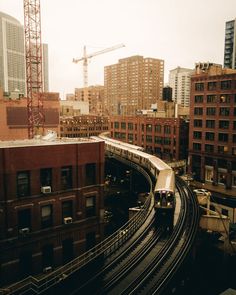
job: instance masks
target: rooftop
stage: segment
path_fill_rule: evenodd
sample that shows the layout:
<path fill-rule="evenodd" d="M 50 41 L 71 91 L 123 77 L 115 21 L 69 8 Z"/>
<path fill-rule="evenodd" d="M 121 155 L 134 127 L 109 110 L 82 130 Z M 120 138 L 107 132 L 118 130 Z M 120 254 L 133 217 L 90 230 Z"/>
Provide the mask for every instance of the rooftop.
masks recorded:
<path fill-rule="evenodd" d="M 58 145 L 73 144 L 78 144 L 87 142 L 88 143 L 97 142 L 99 141 L 94 138 L 73 138 L 61 137 L 63 138 L 57 137 L 57 136 L 56 132 L 52 131 L 51 131 L 46 135 L 41 137 L 41 136 L 36 137 L 32 139 L 19 140 L 1 141 L 0 142 L 0 148 L 11 148 L 20 147 L 41 146 Z"/>

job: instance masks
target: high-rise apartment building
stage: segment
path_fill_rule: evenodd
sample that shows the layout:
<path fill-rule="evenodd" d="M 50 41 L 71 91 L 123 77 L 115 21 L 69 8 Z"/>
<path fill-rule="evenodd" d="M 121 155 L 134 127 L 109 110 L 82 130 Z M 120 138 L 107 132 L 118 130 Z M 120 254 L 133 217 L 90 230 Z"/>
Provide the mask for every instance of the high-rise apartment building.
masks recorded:
<path fill-rule="evenodd" d="M 0 12 L 0 87 L 2 87 L 5 92 L 10 92 L 18 89 L 21 93 L 26 94 L 25 66 L 25 60 L 24 37 L 24 29 L 20 22 L 14 18 L 4 13 Z"/>
<path fill-rule="evenodd" d="M 236 19 L 234 20 L 233 20 L 226 22 L 225 29 L 225 40 L 224 59 L 224 67 L 229 68 L 236 69 Z"/>
<path fill-rule="evenodd" d="M 24 28 L 22 24 L 16 19 L 0 11 L 0 86 L 3 90 L 5 92 L 11 93 L 17 89 L 20 93 L 26 95 L 26 73 L 25 68 L 26 64 L 25 59 L 24 32 Z M 43 44 L 42 48 L 43 52 L 43 91 L 48 92 L 49 88 L 48 84 L 48 49 L 47 44 Z"/>
<path fill-rule="evenodd" d="M 172 89 L 172 99 L 178 104 L 184 107 L 189 107 L 190 97 L 190 87 L 191 83 L 190 81 L 192 72 L 194 70 L 185 68 L 177 67 L 177 68 L 170 71 L 169 76 L 169 85 Z"/>
<path fill-rule="evenodd" d="M 110 115 L 134 115 L 139 111 L 145 109 L 150 109 L 151 105 L 162 99 L 162 93 L 164 78 L 164 61 L 159 59 L 151 58 L 144 58 L 141 56 L 134 56 L 122 59 L 116 64 L 105 67 L 104 87 L 105 105 L 107 108 Z"/>
<path fill-rule="evenodd" d="M 190 122 L 189 127 L 189 156 L 190 172 L 193 173 L 195 179 L 202 182 L 207 182 L 224 186 L 228 189 L 236 186 L 236 70 L 228 69 L 223 69 L 220 65 L 205 63 L 196 64 L 196 72 L 192 75 L 191 82 Z"/>

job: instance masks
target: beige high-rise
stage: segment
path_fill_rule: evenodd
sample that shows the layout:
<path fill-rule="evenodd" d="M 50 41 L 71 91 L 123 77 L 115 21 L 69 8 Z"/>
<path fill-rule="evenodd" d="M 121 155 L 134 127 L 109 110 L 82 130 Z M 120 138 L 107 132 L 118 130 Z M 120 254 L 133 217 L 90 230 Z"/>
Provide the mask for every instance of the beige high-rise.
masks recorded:
<path fill-rule="evenodd" d="M 134 56 L 122 59 L 116 64 L 105 67 L 104 74 L 104 95 L 106 108 L 107 108 L 110 115 L 134 115 L 145 109 L 150 109 L 151 105 L 162 99 L 162 92 L 164 80 L 164 61 L 159 59 L 151 58 L 144 58 L 141 56 Z"/>

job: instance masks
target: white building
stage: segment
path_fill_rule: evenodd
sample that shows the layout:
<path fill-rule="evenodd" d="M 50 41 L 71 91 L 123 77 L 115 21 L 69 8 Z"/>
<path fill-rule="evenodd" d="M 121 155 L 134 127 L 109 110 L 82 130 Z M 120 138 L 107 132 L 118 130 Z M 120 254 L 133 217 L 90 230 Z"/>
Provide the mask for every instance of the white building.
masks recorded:
<path fill-rule="evenodd" d="M 189 107 L 190 99 L 191 76 L 194 70 L 185 68 L 177 67 L 176 69 L 170 70 L 169 77 L 169 85 L 172 89 L 172 98 L 177 104 L 182 106 L 183 107 Z"/>
<path fill-rule="evenodd" d="M 18 89 L 20 93 L 26 94 L 25 66 L 25 60 L 24 37 L 24 28 L 19 21 L 12 17 L 4 13 L 0 12 L 0 87 L 2 87 L 4 92 L 10 92 Z"/>
<path fill-rule="evenodd" d="M 11 16 L 4 13 L 0 11 L 0 87 L 3 88 L 3 91 L 9 93 L 9 97 L 16 89 L 21 94 L 26 95 L 26 73 L 25 69 L 26 65 L 25 57 L 24 34 L 24 26 L 16 19 Z M 49 91 L 48 82 L 48 49 L 47 44 L 43 44 L 42 48 L 43 54 L 43 89 L 46 93 Z"/>

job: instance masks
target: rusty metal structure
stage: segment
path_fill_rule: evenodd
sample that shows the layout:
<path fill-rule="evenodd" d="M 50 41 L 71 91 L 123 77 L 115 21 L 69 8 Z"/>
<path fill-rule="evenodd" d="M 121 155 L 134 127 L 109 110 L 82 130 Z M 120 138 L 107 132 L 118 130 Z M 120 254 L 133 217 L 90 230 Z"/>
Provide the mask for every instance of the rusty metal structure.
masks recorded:
<path fill-rule="evenodd" d="M 40 4 L 40 0 L 24 0 L 24 18 L 25 40 L 26 69 L 27 102 L 28 118 L 28 137 L 33 138 L 35 134 L 39 133 L 44 131 L 44 124 L 43 95 L 43 78 L 42 53 L 41 30 L 41 21 Z"/>

